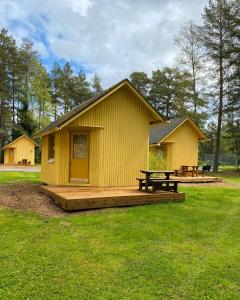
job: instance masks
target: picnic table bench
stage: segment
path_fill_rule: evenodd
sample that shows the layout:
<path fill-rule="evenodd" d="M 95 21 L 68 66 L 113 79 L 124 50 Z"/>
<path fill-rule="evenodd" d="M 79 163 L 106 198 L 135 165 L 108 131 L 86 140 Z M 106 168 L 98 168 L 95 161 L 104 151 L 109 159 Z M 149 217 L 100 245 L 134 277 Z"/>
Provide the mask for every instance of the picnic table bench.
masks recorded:
<path fill-rule="evenodd" d="M 146 192 L 149 192 L 149 187 L 152 187 L 152 192 L 154 193 L 158 191 L 159 190 L 172 191 L 177 192 L 178 186 L 179 181 L 175 180 L 171 180 L 170 177 L 171 174 L 174 174 L 174 171 L 170 171 L 162 170 L 164 171 L 145 170 L 141 170 L 142 173 L 145 174 L 145 179 L 143 178 L 137 178 L 137 179 L 139 183 L 139 191 L 142 191 L 144 187 Z M 166 178 L 162 178 L 156 177 L 154 178 L 150 177 L 154 174 L 164 174 Z"/>
<path fill-rule="evenodd" d="M 22 159 L 21 161 L 18 161 L 18 165 L 29 165 L 32 163 L 26 159 Z"/>
<path fill-rule="evenodd" d="M 185 165 L 181 167 L 181 170 L 174 170 L 175 177 L 176 176 L 186 176 L 190 174 L 192 178 L 193 177 L 197 177 L 198 175 L 198 169 L 199 167 L 195 165 L 193 166 L 191 166 Z"/>

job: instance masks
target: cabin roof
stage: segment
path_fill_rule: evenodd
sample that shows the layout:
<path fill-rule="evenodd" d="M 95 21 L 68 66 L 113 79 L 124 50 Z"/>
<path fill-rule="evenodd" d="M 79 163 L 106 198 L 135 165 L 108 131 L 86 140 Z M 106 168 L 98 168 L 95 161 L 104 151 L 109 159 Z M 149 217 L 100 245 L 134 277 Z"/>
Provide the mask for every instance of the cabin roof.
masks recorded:
<path fill-rule="evenodd" d="M 194 128 L 197 132 L 199 137 L 199 139 L 206 139 L 205 135 L 203 133 L 189 117 L 179 117 L 181 118 L 173 119 L 169 120 L 159 124 L 154 125 L 150 130 L 149 141 L 150 145 L 159 144 L 159 143 L 165 141 L 163 140 L 179 127 L 187 121 L 189 121 Z"/>
<path fill-rule="evenodd" d="M 125 84 L 130 85 L 138 95 L 145 103 L 151 111 L 159 120 L 159 121 L 163 121 L 166 119 L 147 101 L 135 87 L 128 79 L 123 79 L 123 80 L 112 86 L 108 89 L 107 89 L 102 93 L 93 97 L 74 107 L 68 112 L 60 117 L 55 121 L 54 121 L 44 128 L 37 132 L 34 136 L 40 136 L 46 133 L 51 132 L 58 128 L 62 126 L 68 121 L 72 119 L 75 116 L 83 112 L 92 105 L 104 98 L 109 94 L 117 89 L 121 87 Z"/>
<path fill-rule="evenodd" d="M 26 138 L 36 146 L 38 146 L 38 144 L 32 139 L 26 135 L 25 134 L 19 137 L 7 144 L 2 148 L 3 150 L 10 147 L 16 142 L 23 138 Z"/>

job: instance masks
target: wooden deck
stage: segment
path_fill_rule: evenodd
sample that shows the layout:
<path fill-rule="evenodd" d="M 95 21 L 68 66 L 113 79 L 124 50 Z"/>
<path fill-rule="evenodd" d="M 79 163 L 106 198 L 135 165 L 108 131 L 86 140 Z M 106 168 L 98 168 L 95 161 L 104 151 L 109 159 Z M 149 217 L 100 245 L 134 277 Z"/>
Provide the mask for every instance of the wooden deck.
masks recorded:
<path fill-rule="evenodd" d="M 174 179 L 179 180 L 180 183 L 208 183 L 221 182 L 222 180 L 220 178 L 211 176 L 201 176 L 193 177 L 187 176 L 185 177 L 173 176 L 170 178 Z"/>
<path fill-rule="evenodd" d="M 166 192 L 164 191 L 155 194 L 151 193 L 141 192 L 137 190 L 137 187 L 108 188 L 81 187 L 73 186 L 54 186 L 44 185 L 39 189 L 44 193 L 54 199 L 55 203 L 65 210 L 71 211 L 74 210 L 83 210 L 100 208 L 139 205 L 153 204 L 157 203 L 173 201 L 185 201 L 185 194 L 183 193 Z"/>

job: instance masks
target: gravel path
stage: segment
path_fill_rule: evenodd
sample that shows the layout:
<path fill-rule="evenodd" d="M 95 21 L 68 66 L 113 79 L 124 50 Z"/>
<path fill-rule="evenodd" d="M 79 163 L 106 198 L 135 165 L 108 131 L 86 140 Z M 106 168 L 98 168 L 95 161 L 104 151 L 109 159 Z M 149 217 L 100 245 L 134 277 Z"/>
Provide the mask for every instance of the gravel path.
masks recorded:
<path fill-rule="evenodd" d="M 0 172 L 39 172 L 41 171 L 41 167 L 40 165 L 34 166 L 19 166 L 15 165 L 17 166 L 4 165 L 0 165 Z"/>

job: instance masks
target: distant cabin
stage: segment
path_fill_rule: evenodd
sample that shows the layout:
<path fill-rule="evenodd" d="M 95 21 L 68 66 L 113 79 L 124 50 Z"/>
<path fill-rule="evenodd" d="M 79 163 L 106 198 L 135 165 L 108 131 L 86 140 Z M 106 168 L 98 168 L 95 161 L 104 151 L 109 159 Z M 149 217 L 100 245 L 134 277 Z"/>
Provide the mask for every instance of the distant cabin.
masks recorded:
<path fill-rule="evenodd" d="M 25 135 L 23 135 L 8 144 L 3 147 L 4 155 L 4 164 L 13 164 L 11 165 L 18 164 L 23 164 L 34 165 L 35 159 L 35 148 L 37 145 L 34 140 Z"/>
<path fill-rule="evenodd" d="M 136 177 L 141 176 L 140 169 L 148 169 L 149 139 L 149 131 L 152 123 L 164 121 L 163 117 L 150 105 L 129 81 L 125 79 L 104 92 L 77 106 L 54 122 L 36 134 L 36 136 L 42 137 L 41 182 L 52 185 L 81 184 L 104 187 L 125 186 L 132 186 L 136 185 Z"/>
<path fill-rule="evenodd" d="M 159 124 L 153 125 L 150 131 L 150 151 L 154 152 L 161 152 L 165 160 L 167 169 L 178 170 L 184 165 L 193 166 L 198 165 L 198 149 L 199 141 L 207 140 L 205 136 L 202 132 L 190 118 L 186 117 L 170 120 Z"/>

